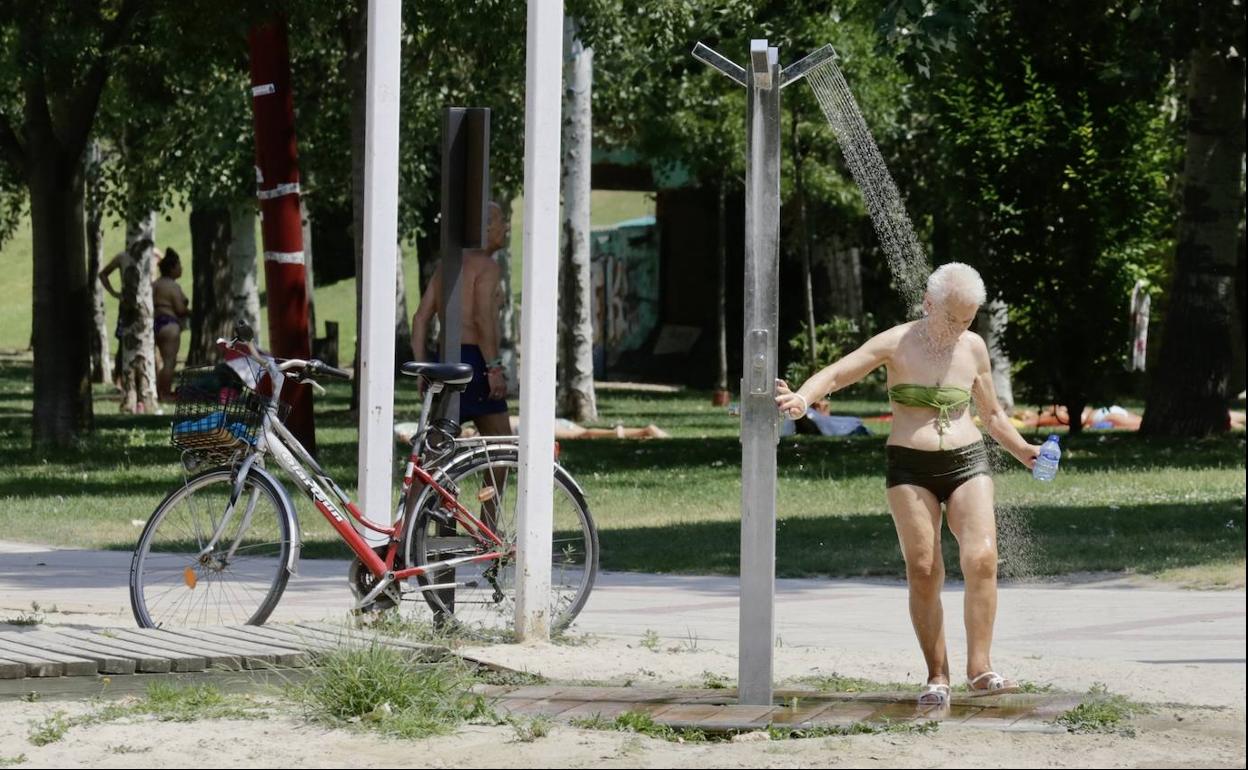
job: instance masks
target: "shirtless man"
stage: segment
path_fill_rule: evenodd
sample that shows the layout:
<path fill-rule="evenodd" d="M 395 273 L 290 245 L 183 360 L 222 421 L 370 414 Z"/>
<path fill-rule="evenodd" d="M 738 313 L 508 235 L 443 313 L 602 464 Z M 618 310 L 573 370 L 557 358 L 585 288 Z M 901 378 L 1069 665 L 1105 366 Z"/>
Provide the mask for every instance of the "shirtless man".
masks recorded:
<path fill-rule="evenodd" d="M 161 275 L 152 285 L 153 311 L 153 322 L 155 342 L 159 355 L 159 369 L 157 373 L 157 397 L 162 401 L 172 400 L 172 384 L 180 342 L 183 321 L 190 313 L 188 299 L 176 281 L 183 273 L 179 255 L 174 249 L 168 248 L 159 266 Z"/>
<path fill-rule="evenodd" d="M 997 537 L 994 507 L 994 490 L 985 443 L 969 412 L 973 402 L 989 434 L 1024 466 L 1032 468 L 1039 450 L 1020 435 L 996 399 L 986 342 L 968 330 L 987 294 L 980 275 L 967 264 L 951 263 L 939 267 L 928 279 L 923 318 L 882 332 L 851 353 L 815 374 L 796 390 L 778 380 L 776 406 L 791 417 L 803 415 L 813 401 L 859 381 L 882 364 L 886 367 L 893 418 L 886 448 L 886 494 L 906 566 L 911 620 L 929 671 L 919 704 L 941 706 L 949 704 L 951 682 L 941 599 L 944 576 L 941 542 L 942 508 L 959 547 L 960 566 L 965 580 L 964 619 L 968 644 L 966 675 L 971 696 L 1017 692 L 1020 684 L 993 671 L 990 652 L 997 607 Z"/>
<path fill-rule="evenodd" d="M 499 352 L 499 314 L 503 297 L 500 284 L 501 270 L 492 255 L 507 243 L 508 231 L 500 205 L 490 202 L 485 249 L 463 251 L 461 266 L 462 314 L 460 361 L 474 366 L 474 378 L 460 397 L 460 424 L 472 420 L 480 435 L 509 435 L 510 431 L 506 401 L 507 383 Z M 412 360 L 425 361 L 427 330 L 435 312 L 442 323 L 447 323 L 441 305 L 442 267 L 440 263 L 424 292 L 412 322 Z"/>

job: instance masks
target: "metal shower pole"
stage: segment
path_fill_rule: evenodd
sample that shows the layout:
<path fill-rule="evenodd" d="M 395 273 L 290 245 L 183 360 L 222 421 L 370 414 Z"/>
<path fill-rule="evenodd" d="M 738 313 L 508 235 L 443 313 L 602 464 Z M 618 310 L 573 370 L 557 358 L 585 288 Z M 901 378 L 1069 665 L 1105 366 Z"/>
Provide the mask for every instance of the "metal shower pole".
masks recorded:
<path fill-rule="evenodd" d="M 743 375 L 741 385 L 742 502 L 740 585 L 738 701 L 743 704 L 771 705 L 773 678 L 776 472 L 779 414 L 774 401 L 778 359 L 778 286 L 780 199 L 780 90 L 801 78 L 818 64 L 836 55 L 832 47 L 827 45 L 785 69 L 779 66 L 778 50 L 761 38 L 751 40 L 748 71 L 699 42 L 692 55 L 747 88 L 747 139 L 745 235 L 745 287 Z"/>

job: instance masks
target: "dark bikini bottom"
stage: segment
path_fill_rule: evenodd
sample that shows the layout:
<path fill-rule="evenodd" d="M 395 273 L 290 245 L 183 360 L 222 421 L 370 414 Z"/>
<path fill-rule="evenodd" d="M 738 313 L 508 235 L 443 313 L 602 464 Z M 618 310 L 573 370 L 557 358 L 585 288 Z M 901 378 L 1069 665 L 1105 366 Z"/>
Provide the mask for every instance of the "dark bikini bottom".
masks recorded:
<path fill-rule="evenodd" d="M 949 450 L 927 451 L 892 445 L 886 446 L 887 474 L 887 488 L 905 484 L 923 487 L 934 494 L 940 503 L 944 503 L 961 484 L 978 475 L 991 475 L 986 447 L 982 440 L 966 446 Z"/>
<path fill-rule="evenodd" d="M 165 314 L 157 314 L 154 318 L 154 332 L 158 333 L 163 327 L 170 325 L 178 325 L 180 322 L 177 316 Z"/>

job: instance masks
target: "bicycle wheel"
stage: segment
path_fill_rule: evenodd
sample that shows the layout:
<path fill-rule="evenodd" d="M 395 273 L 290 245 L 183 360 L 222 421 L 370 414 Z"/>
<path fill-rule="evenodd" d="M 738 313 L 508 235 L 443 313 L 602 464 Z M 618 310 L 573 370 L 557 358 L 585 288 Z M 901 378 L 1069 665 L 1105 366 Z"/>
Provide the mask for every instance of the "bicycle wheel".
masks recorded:
<path fill-rule="evenodd" d="M 519 465 L 517 452 L 505 450 L 449 469 L 449 476 L 461 504 L 503 539 L 505 556 L 433 571 L 428 577 L 416 579 L 419 585 L 455 583 L 457 587 L 422 592 L 438 623 L 453 621 L 463 632 L 497 637 L 507 635 L 514 627 Z M 599 551 L 597 531 L 582 493 L 566 472 L 557 468 L 554 477 L 552 568 L 549 603 L 552 634 L 567 628 L 584 606 L 596 577 Z M 419 566 L 455 558 L 486 554 L 499 549 L 470 535 L 460 524 L 435 515 L 428 505 L 413 518 L 404 541 L 409 565 Z"/>
<path fill-rule="evenodd" d="M 245 480 L 231 516 L 213 547 L 208 546 L 225 515 L 233 490 L 234 476 L 230 468 L 217 468 L 196 476 L 168 495 L 151 516 L 137 544 L 131 565 L 130 590 L 133 613 L 140 627 L 262 624 L 275 607 L 288 581 L 287 560 L 293 543 L 281 492 L 265 477 L 251 472 Z"/>

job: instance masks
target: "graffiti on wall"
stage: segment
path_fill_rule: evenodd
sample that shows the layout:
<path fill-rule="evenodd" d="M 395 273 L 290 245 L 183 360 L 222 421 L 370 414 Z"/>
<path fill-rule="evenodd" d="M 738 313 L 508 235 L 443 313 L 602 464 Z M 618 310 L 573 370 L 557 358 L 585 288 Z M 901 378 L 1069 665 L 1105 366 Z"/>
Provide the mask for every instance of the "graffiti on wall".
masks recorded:
<path fill-rule="evenodd" d="M 592 270 L 594 301 L 594 360 L 596 377 L 605 377 L 625 353 L 641 350 L 658 324 L 659 296 L 659 259 L 657 226 L 653 217 L 646 217 L 594 231 L 592 242 Z"/>

